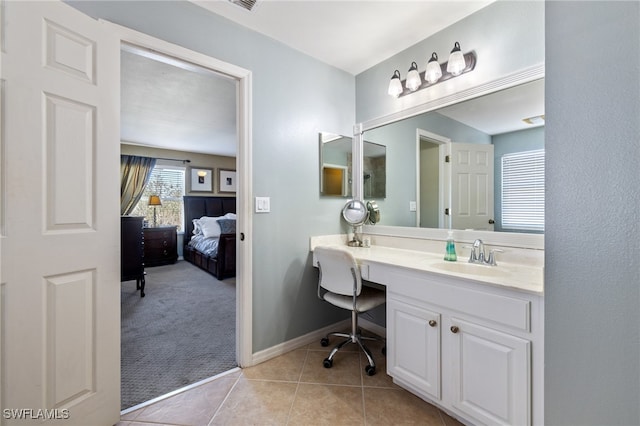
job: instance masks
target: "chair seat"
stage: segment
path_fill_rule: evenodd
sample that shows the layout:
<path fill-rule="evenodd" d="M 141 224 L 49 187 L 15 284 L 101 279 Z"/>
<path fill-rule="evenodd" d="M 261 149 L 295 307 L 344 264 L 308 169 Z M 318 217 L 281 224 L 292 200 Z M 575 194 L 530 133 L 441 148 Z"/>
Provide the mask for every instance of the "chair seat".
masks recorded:
<path fill-rule="evenodd" d="M 385 291 L 369 287 L 363 286 L 361 292 L 356 301 L 356 309 L 358 313 L 367 311 L 386 302 Z M 338 294 L 330 292 L 324 294 L 324 300 L 338 307 L 349 310 L 353 309 L 353 297 Z"/>

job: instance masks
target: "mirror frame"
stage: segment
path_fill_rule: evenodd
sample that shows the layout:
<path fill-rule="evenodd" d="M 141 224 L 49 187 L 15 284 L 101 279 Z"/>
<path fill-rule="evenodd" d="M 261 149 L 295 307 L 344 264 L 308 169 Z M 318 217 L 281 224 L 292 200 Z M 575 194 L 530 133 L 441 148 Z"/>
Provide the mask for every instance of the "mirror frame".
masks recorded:
<path fill-rule="evenodd" d="M 384 116 L 355 124 L 353 140 L 353 176 L 361 176 L 363 169 L 363 148 L 364 132 L 373 129 L 447 106 L 537 80 L 545 77 L 545 65 L 541 64 L 528 68 L 516 73 L 510 74 L 489 82 L 424 103 Z M 486 239 L 489 244 L 516 247 L 536 249 L 544 249 L 544 235 L 519 233 L 483 231 L 469 231 L 455 230 L 457 239 L 464 241 L 473 241 L 475 237 Z M 381 235 L 402 237 L 446 239 L 447 230 L 442 228 L 422 228 L 391 226 L 380 226 L 364 225 L 363 232 L 374 235 Z M 363 200 L 363 179 L 354 179 L 352 190 L 355 199 Z"/>

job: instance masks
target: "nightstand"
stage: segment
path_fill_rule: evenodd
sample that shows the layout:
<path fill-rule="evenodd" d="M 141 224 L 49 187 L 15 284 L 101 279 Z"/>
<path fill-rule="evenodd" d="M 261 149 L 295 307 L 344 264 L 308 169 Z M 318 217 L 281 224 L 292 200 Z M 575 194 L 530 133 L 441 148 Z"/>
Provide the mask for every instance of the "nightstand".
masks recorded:
<path fill-rule="evenodd" d="M 157 266 L 175 263 L 178 257 L 177 252 L 177 226 L 163 226 L 161 227 L 156 227 L 144 228 L 144 262 L 145 266 Z"/>

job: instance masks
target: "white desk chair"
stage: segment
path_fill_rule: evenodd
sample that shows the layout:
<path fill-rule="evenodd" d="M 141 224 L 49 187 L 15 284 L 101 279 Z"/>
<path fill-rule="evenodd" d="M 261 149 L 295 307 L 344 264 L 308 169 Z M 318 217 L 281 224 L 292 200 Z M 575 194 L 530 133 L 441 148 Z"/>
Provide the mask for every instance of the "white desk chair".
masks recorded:
<path fill-rule="evenodd" d="M 386 302 L 385 291 L 362 285 L 360 270 L 354 258 L 350 252 L 334 247 L 316 247 L 314 251 L 319 267 L 318 297 L 338 307 L 352 311 L 352 321 L 350 334 L 337 332 L 331 333 L 321 340 L 322 346 L 329 346 L 329 336 L 343 337 L 347 339 L 333 348 L 329 355 L 323 362 L 324 368 L 331 368 L 333 364 L 333 358 L 340 349 L 348 343 L 358 344 L 365 354 L 369 363 L 365 368 L 366 373 L 371 376 L 375 374 L 375 363 L 370 351 L 361 340 L 382 340 L 377 338 L 363 337 L 358 327 L 358 314 L 365 312 Z"/>

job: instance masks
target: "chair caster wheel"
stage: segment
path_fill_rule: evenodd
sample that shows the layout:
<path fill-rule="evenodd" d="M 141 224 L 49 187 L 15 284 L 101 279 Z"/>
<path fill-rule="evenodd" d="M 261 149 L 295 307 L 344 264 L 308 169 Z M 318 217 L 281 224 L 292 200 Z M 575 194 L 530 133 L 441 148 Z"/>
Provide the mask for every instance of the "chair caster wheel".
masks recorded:
<path fill-rule="evenodd" d="M 321 346 L 326 347 L 329 345 L 329 341 L 328 338 L 322 338 L 320 344 L 321 342 Z"/>
<path fill-rule="evenodd" d="M 331 368 L 333 363 L 334 362 L 330 359 L 327 358 L 323 360 L 323 366 L 326 368 Z"/>
<path fill-rule="evenodd" d="M 368 365 L 365 367 L 365 371 L 368 376 L 372 376 L 376 373 L 376 369 L 375 366 Z"/>

